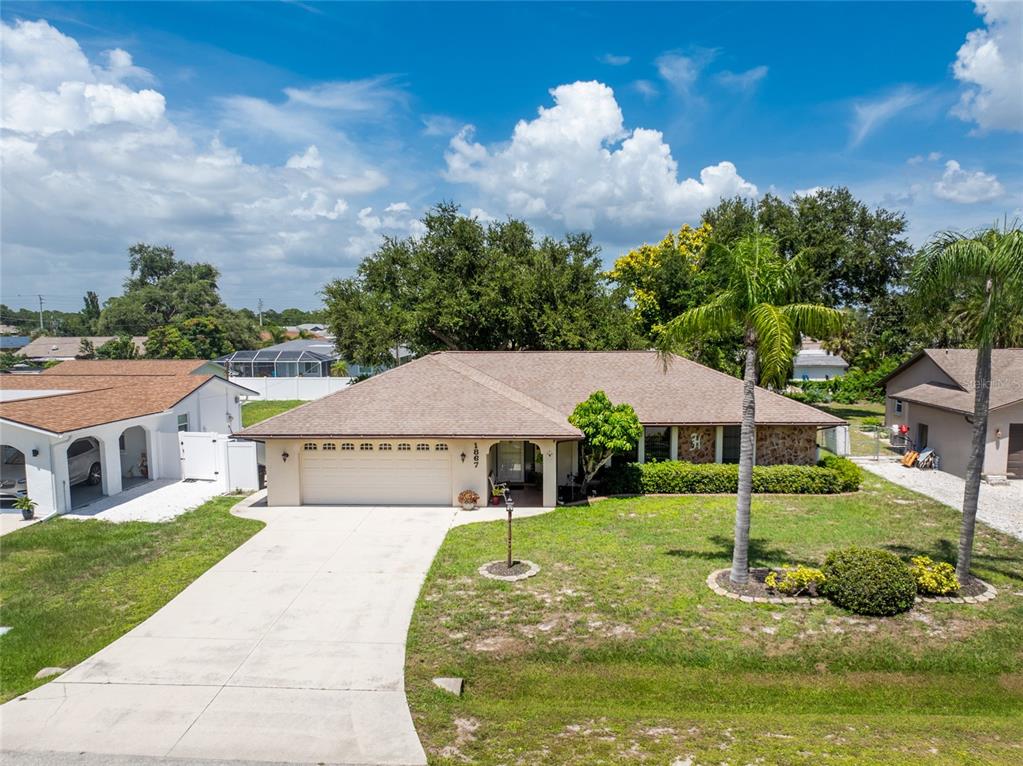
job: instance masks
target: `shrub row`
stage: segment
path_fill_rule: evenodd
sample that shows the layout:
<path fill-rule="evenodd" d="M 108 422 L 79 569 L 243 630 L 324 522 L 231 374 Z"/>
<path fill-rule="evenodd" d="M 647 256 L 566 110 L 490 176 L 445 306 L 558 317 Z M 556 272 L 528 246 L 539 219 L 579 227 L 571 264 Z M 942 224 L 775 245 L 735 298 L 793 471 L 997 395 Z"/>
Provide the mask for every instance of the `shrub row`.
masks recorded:
<path fill-rule="evenodd" d="M 667 461 L 641 464 L 631 463 L 608 470 L 605 480 L 605 489 L 610 494 L 725 494 L 738 492 L 738 466 L 733 464 L 696 464 L 678 461 Z M 861 476 L 859 467 L 845 458 L 829 456 L 815 466 L 779 465 L 753 467 L 753 491 L 757 493 L 814 494 L 831 494 L 859 490 Z"/>

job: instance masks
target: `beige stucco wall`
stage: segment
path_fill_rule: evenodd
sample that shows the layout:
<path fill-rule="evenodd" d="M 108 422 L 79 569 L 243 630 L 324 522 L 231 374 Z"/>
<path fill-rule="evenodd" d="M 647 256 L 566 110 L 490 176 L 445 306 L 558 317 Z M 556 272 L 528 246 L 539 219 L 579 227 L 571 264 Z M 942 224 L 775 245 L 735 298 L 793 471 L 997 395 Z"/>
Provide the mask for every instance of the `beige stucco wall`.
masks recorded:
<path fill-rule="evenodd" d="M 1007 469 L 1009 428 L 1010 424 L 1023 424 L 1023 401 L 1014 405 L 989 412 L 988 433 L 988 438 L 986 447 L 984 473 L 999 476 L 1006 475 Z M 1000 436 L 996 435 L 1000 430 Z"/>
<path fill-rule="evenodd" d="M 301 440 L 283 440 L 271 439 L 266 442 L 267 503 L 271 506 L 298 506 L 302 504 L 301 487 L 300 453 L 302 446 Z M 451 505 L 457 505 L 457 496 L 463 489 L 473 489 L 481 496 L 481 504 L 486 504 L 489 494 L 487 458 L 490 448 L 497 440 L 472 440 L 450 439 L 445 441 L 449 446 L 449 455 L 451 462 Z M 549 508 L 557 504 L 557 493 L 556 446 L 554 440 L 548 439 L 530 440 L 538 446 L 543 462 L 543 504 Z M 281 458 L 284 452 L 290 454 L 287 462 Z M 463 452 L 466 457 L 463 462 L 462 457 Z"/>
<path fill-rule="evenodd" d="M 271 506 L 301 506 L 300 479 L 300 443 L 296 440 L 274 440 L 266 440 L 265 453 L 266 461 L 267 503 Z M 281 457 L 286 452 L 289 456 L 286 462 Z"/>

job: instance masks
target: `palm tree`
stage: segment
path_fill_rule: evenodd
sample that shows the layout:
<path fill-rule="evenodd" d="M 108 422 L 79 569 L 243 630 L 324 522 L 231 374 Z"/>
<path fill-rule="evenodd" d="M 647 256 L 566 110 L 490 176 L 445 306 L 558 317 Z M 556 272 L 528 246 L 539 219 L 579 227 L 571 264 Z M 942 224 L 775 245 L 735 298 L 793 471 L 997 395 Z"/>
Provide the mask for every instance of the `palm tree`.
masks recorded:
<path fill-rule="evenodd" d="M 687 310 L 664 325 L 659 335 L 659 345 L 663 353 L 682 348 L 686 342 L 711 334 L 741 331 L 745 352 L 738 488 L 734 546 L 730 580 L 743 585 L 749 581 L 748 557 L 755 428 L 755 390 L 758 368 L 760 381 L 765 384 L 784 385 L 790 371 L 797 333 L 804 333 L 817 337 L 829 337 L 841 328 L 841 314 L 837 310 L 816 304 L 786 302 L 794 292 L 801 267 L 799 256 L 787 261 L 780 255 L 774 238 L 758 231 L 741 238 L 730 247 L 711 245 L 720 251 L 720 265 L 726 284 L 709 303 Z"/>
<path fill-rule="evenodd" d="M 1011 342 L 1009 334 L 1018 332 L 1019 316 L 1023 311 L 1023 230 L 1006 227 L 1002 229 L 994 227 L 968 235 L 952 232 L 944 232 L 934 237 L 915 260 L 911 276 L 917 300 L 923 304 L 943 304 L 951 294 L 960 297 L 956 319 L 965 341 L 977 348 L 975 372 L 975 393 L 971 450 L 966 473 L 961 529 L 956 566 L 956 575 L 962 583 L 969 577 L 980 486 L 987 436 L 991 378 L 992 347 Z"/>

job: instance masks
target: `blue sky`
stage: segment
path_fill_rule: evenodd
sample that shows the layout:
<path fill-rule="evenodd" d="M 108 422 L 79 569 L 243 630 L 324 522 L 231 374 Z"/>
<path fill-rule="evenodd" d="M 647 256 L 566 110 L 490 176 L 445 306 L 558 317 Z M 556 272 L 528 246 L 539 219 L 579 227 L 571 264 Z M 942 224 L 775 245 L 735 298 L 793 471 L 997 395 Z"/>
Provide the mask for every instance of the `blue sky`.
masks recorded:
<path fill-rule="evenodd" d="M 185 258 L 212 261 L 221 269 L 223 292 L 231 305 L 315 306 L 324 281 L 347 274 L 383 237 L 415 234 L 423 210 L 449 198 L 483 218 L 524 217 L 543 233 L 591 230 L 609 262 L 626 249 L 689 222 L 721 196 L 808 193 L 819 186 L 846 185 L 868 203 L 905 211 L 915 243 L 942 227 L 968 228 L 1020 213 L 1023 202 L 1023 6 L 961 3 L 440 4 L 184 3 L 42 4 L 4 3 L 2 300 L 11 305 L 31 305 L 21 294 L 43 293 L 53 308 L 76 309 L 86 288 L 111 296 L 125 275 L 125 247 L 137 240 L 168 242 Z"/>

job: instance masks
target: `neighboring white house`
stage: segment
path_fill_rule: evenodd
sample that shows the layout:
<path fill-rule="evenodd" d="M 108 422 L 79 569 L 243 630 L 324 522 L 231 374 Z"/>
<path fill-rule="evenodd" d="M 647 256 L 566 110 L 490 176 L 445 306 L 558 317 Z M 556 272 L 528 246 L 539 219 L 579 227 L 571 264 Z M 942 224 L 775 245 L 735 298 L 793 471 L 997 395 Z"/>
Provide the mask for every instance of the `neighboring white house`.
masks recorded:
<path fill-rule="evenodd" d="M 0 374 L 0 438 L 5 456 L 20 454 L 25 493 L 38 503 L 37 513 L 66 512 L 76 505 L 69 471 L 68 454 L 75 458 L 92 450 L 96 458 L 92 478 L 101 480 L 102 495 L 115 495 L 128 485 L 159 478 L 181 478 L 182 466 L 179 432 L 205 432 L 228 435 L 241 428 L 240 397 L 253 393 L 221 376 L 208 373 L 209 364 L 202 360 L 75 360 L 62 363 L 39 374 Z M 98 452 L 83 443 L 86 439 L 96 440 Z M 5 465 L 5 477 L 15 470 Z"/>
<path fill-rule="evenodd" d="M 825 381 L 844 375 L 850 365 L 840 356 L 834 355 L 824 350 L 819 342 L 809 338 L 805 338 L 793 361 L 793 369 L 792 380 L 799 381 Z"/>

